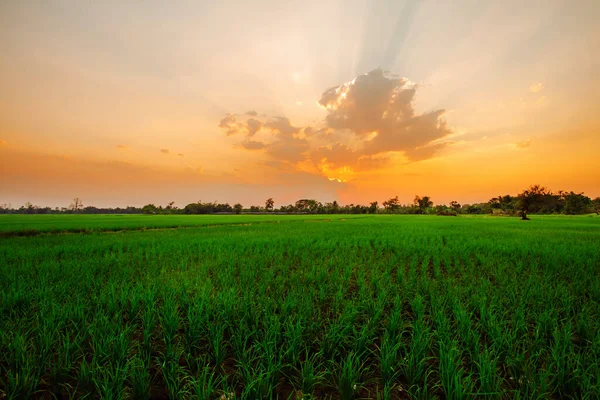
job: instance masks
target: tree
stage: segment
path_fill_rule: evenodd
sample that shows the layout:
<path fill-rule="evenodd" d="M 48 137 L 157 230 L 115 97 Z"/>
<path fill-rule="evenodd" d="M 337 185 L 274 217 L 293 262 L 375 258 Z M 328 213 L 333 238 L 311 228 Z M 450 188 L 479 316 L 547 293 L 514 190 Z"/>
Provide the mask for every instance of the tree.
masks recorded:
<path fill-rule="evenodd" d="M 228 203 L 220 204 L 222 203 L 217 204 L 215 201 L 212 205 L 212 210 L 209 212 L 214 213 L 229 213 L 233 211 L 233 209 Z"/>
<path fill-rule="evenodd" d="M 324 207 L 325 207 L 326 213 L 331 214 L 336 214 L 340 212 L 340 208 L 338 202 L 334 200 L 334 201 L 330 203 L 326 203 Z"/>
<path fill-rule="evenodd" d="M 156 214 L 157 212 L 157 207 L 153 204 L 148 204 L 142 207 L 142 212 L 145 214 Z"/>
<path fill-rule="evenodd" d="M 321 203 L 313 199 L 301 199 L 297 201 L 296 200 L 295 207 L 296 209 L 301 212 L 310 212 L 314 213 L 318 211 L 318 209 L 322 207 Z"/>
<path fill-rule="evenodd" d="M 424 210 L 433 206 L 433 202 L 431 200 L 429 196 L 425 196 L 421 197 L 417 195 L 414 200 L 413 203 L 419 208 L 423 211 L 426 211 Z"/>
<path fill-rule="evenodd" d="M 481 208 L 476 205 L 466 204 L 462 207 L 463 212 L 467 213 L 468 214 L 478 214 L 482 212 Z"/>
<path fill-rule="evenodd" d="M 272 211 L 274 207 L 274 202 L 273 198 L 268 198 L 265 202 L 265 210 L 268 211 Z"/>
<path fill-rule="evenodd" d="M 372 202 L 371 202 L 369 207 L 368 208 L 368 212 L 372 214 L 373 214 L 377 213 L 378 207 L 378 202 L 376 201 Z"/>
<path fill-rule="evenodd" d="M 564 205 L 564 213 L 573 215 L 576 214 L 583 214 L 587 212 L 592 211 L 593 207 L 593 203 L 591 199 L 582 193 L 576 193 L 572 192 L 567 193 L 563 193 Z"/>
<path fill-rule="evenodd" d="M 393 211 L 397 210 L 400 206 L 398 196 L 393 197 L 395 198 L 391 198 L 386 201 L 385 201 L 382 203 L 385 209 L 389 211 Z"/>
<path fill-rule="evenodd" d="M 514 214 L 515 210 L 517 198 L 509 195 L 503 195 L 505 196 L 500 195 L 491 199 L 487 203 L 493 214 L 494 210 L 498 210 L 503 213 Z"/>
<path fill-rule="evenodd" d="M 545 187 L 536 184 L 531 186 L 518 195 L 518 204 L 520 211 L 520 215 L 522 220 L 529 220 L 527 214 L 531 208 L 535 206 L 540 204 L 549 193 L 549 191 Z"/>
<path fill-rule="evenodd" d="M 438 205 L 433 208 L 436 214 L 436 215 L 445 216 L 456 216 L 458 212 L 454 209 L 450 207 L 443 205 Z"/>
<path fill-rule="evenodd" d="M 21 210 L 24 210 L 24 213 L 29 214 L 34 214 L 37 207 L 28 201 L 27 200 L 24 207 L 21 207 Z"/>
<path fill-rule="evenodd" d="M 235 214 L 240 214 L 242 212 L 243 208 L 243 207 L 240 203 L 236 203 L 233 207 Z"/>
<path fill-rule="evenodd" d="M 456 201 L 451 201 L 449 205 L 451 206 L 449 207 L 457 213 L 459 213 L 461 209 L 461 204 Z"/>
<path fill-rule="evenodd" d="M 81 199 L 77 197 L 75 197 L 69 207 L 72 211 L 77 212 L 83 209 L 83 203 Z"/>
<path fill-rule="evenodd" d="M 310 213 L 318 213 L 320 209 L 321 210 L 324 210 L 322 203 L 314 199 L 302 199 L 296 202 L 296 207 Z M 298 207 L 299 203 L 300 201 L 300 207 Z"/>
<path fill-rule="evenodd" d="M 597 215 L 600 215 L 600 197 L 597 197 L 592 201 L 594 210 Z"/>

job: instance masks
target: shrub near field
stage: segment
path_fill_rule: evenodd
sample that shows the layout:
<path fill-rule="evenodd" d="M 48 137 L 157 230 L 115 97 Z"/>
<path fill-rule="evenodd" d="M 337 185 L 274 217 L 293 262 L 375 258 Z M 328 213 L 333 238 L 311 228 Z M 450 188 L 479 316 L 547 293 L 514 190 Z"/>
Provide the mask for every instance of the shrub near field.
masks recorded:
<path fill-rule="evenodd" d="M 310 219 L 300 216 L 269 223 L 203 226 L 198 228 L 85 234 L 55 234 L 0 238 L 0 393 L 9 398 L 55 397 L 72 398 L 189 398 L 206 399 L 331 398 L 338 399 L 365 398 L 486 398 L 573 398 L 595 399 L 600 398 L 600 218 L 594 217 L 534 217 L 532 221 L 493 217 L 371 216 L 352 219 Z"/>

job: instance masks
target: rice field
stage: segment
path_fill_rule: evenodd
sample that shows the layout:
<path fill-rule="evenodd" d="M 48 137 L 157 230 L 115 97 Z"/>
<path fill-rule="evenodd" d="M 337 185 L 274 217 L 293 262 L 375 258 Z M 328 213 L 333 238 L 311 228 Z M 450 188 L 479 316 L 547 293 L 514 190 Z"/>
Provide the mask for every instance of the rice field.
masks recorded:
<path fill-rule="evenodd" d="M 328 220 L 345 219 L 361 217 L 361 215 L 266 215 L 262 214 L 256 215 L 145 215 L 141 214 L 133 215 L 76 215 L 70 214 L 30 215 L 23 214 L 19 215 L 0 215 L 0 237 L 15 236 L 30 236 L 42 233 L 84 233 L 133 230 L 156 229 L 168 229 L 220 225 L 230 225 L 267 222 L 299 222 L 311 220 Z"/>
<path fill-rule="evenodd" d="M 531 221 L 500 217 L 443 217 L 419 215 L 301 216 L 0 216 L 0 398 L 178 399 L 600 399 L 600 216 L 532 217 Z"/>

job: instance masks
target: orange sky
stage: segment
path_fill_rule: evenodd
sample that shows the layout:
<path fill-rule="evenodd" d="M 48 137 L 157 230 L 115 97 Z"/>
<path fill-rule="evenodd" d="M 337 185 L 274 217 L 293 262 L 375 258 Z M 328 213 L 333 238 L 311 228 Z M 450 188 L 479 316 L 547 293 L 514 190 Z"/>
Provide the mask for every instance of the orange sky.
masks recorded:
<path fill-rule="evenodd" d="M 82 198 L 85 205 L 114 206 L 175 203 L 180 206 L 199 200 L 259 204 L 274 196 L 277 206 L 303 198 L 361 204 L 398 195 L 403 203 L 410 203 L 416 194 L 431 196 L 436 203 L 485 201 L 500 194 L 515 193 L 533 183 L 600 196 L 600 28 L 600 1 L 533 0 L 528 2 L 421 1 L 242 2 L 88 2 L 26 0 L 0 3 L 0 197 L 0 204 L 66 206 L 75 195 Z"/>

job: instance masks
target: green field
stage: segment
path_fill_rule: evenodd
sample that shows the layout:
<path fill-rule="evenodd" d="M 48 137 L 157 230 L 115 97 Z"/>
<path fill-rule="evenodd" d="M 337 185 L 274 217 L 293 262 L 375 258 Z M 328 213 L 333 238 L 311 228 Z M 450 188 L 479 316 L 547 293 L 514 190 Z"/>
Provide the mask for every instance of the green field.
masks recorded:
<path fill-rule="evenodd" d="M 445 217 L 412 215 L 276 216 L 17 216 L 0 216 L 0 397 L 14 398 L 255 399 L 282 398 L 467 399 L 600 398 L 600 216 L 532 217 L 531 221 L 502 217 Z"/>
<path fill-rule="evenodd" d="M 0 236 L 25 236 L 43 233 L 73 233 L 107 231 L 115 231 L 145 229 L 158 229 L 196 227 L 202 226 L 240 224 L 267 222 L 301 222 L 306 220 L 339 219 L 359 218 L 365 216 L 357 215 L 220 215 L 87 215 L 18 215 L 0 215 Z"/>

